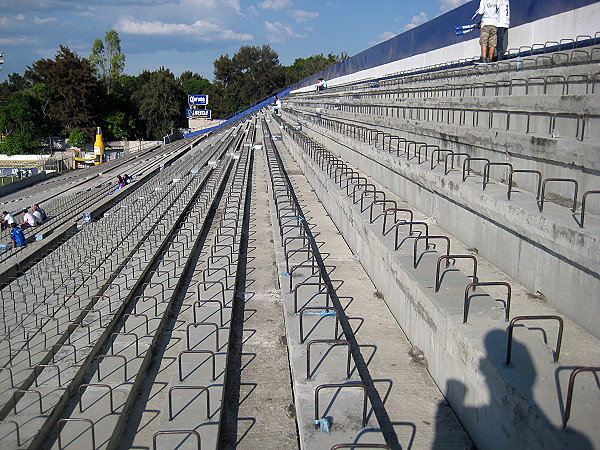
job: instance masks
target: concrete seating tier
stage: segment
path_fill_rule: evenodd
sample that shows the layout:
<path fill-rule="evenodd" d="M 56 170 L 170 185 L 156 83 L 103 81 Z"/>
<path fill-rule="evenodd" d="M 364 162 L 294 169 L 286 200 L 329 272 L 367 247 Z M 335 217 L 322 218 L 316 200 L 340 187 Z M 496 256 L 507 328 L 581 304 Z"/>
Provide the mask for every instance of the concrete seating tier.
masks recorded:
<path fill-rule="evenodd" d="M 198 220 L 210 207 L 227 172 L 230 156 L 224 156 L 236 130 L 232 128 L 223 140 L 212 139 L 217 145 L 174 162 L 136 190 L 136 195 L 124 198 L 99 220 L 86 225 L 68 241 L 22 275 L 8 283 L 2 291 L 4 334 L 7 347 L 3 352 L 2 402 L 3 440 L 11 440 L 18 445 L 37 445 L 50 437 L 64 447 L 80 448 L 97 437 L 96 444 L 102 447 L 122 438 L 121 431 L 138 388 L 157 341 L 169 317 L 169 309 L 178 284 L 178 274 L 186 267 L 187 255 L 194 247 L 192 237 L 204 219 Z M 81 406 L 85 415 L 70 414 L 69 399 L 77 390 L 88 393 Z M 92 404 L 85 408 L 84 402 L 90 399 Z M 201 209 L 194 213 L 195 204 Z"/>
<path fill-rule="evenodd" d="M 594 448 L 600 440 L 596 427 L 599 396 L 593 375 L 578 380 L 581 397 L 571 403 L 566 399 L 570 374 L 577 367 L 595 366 L 600 356 L 598 340 L 547 304 L 539 302 L 527 289 L 482 259 L 483 247 L 473 248 L 468 240 L 462 243 L 436 224 L 441 221 L 417 210 L 423 201 L 406 189 L 406 183 L 400 183 L 400 195 L 393 177 L 380 184 L 381 169 L 375 170 L 364 161 L 378 158 L 377 154 L 356 146 L 352 149 L 363 156 L 358 158 L 339 149 L 351 144 L 338 136 L 322 138 L 325 129 L 314 129 L 313 140 L 295 129 L 294 123 L 283 124 L 288 145 L 330 215 L 386 299 L 388 305 L 412 342 L 423 350 L 429 364 L 429 369 L 439 386 L 446 386 L 445 394 L 478 447 L 485 448 L 541 447 L 548 448 Z M 561 324 L 562 350 L 550 351 L 558 341 L 548 336 L 560 330 L 552 324 L 557 322 Z M 513 323 L 526 324 L 513 329 L 515 333 L 525 333 L 515 343 L 507 337 L 512 335 Z M 578 420 L 566 412 L 567 405 L 580 409 Z M 509 345 L 521 355 L 515 360 L 508 351 Z M 303 123 L 303 131 L 311 130 L 310 124 Z M 538 334 L 541 326 L 545 331 L 543 337 Z M 566 431 L 560 429 L 568 418 Z M 317 137 L 326 144 L 317 144 Z M 414 171 L 413 182 L 418 182 Z"/>

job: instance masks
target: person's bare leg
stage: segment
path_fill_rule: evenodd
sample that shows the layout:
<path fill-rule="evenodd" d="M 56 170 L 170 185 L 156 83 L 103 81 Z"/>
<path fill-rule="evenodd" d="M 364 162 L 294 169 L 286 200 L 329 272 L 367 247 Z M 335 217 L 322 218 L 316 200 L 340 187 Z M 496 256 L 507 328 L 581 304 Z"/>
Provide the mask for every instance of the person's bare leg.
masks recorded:
<path fill-rule="evenodd" d="M 482 44 L 481 47 L 481 56 L 482 58 L 486 58 L 487 56 L 487 52 L 488 46 L 484 44 Z"/>
<path fill-rule="evenodd" d="M 495 51 L 495 47 L 488 47 L 488 56 L 487 56 L 491 61 L 492 59 Z"/>

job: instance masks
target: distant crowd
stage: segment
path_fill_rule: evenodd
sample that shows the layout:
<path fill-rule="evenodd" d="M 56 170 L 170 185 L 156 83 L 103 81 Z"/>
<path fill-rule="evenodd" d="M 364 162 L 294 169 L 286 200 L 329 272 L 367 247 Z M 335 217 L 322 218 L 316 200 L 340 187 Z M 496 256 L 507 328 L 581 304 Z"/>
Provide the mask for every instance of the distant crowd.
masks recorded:
<path fill-rule="evenodd" d="M 35 227 L 47 220 L 47 214 L 41 207 L 39 204 L 34 204 L 30 212 L 28 209 L 24 209 L 18 214 L 23 214 L 20 223 L 15 219 L 14 215 L 7 211 L 3 211 L 0 222 L 3 229 L 10 228 L 10 232 L 13 248 L 26 246 L 27 242 L 23 232 L 23 229 Z"/>

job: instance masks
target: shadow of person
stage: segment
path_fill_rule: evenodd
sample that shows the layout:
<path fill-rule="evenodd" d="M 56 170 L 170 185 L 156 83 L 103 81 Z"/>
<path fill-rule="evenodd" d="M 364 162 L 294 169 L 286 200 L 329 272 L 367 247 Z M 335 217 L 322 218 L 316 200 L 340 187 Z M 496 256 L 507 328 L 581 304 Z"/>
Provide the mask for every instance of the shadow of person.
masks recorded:
<path fill-rule="evenodd" d="M 433 449 L 466 448 L 494 449 L 501 448 L 525 449 L 536 448 L 555 448 L 592 449 L 592 444 L 586 436 L 574 430 L 563 430 L 553 424 L 535 401 L 533 389 L 538 375 L 532 358 L 526 346 L 514 340 L 511 366 L 505 365 L 507 335 L 503 330 L 492 330 L 484 338 L 486 356 L 480 359 L 476 372 L 471 374 L 472 380 L 465 375 L 466 386 L 462 381 L 455 379 L 447 379 L 446 384 L 445 398 L 475 445 L 456 442 L 456 436 L 448 431 L 448 408 L 446 404 L 441 404 L 436 414 L 436 427 Z"/>

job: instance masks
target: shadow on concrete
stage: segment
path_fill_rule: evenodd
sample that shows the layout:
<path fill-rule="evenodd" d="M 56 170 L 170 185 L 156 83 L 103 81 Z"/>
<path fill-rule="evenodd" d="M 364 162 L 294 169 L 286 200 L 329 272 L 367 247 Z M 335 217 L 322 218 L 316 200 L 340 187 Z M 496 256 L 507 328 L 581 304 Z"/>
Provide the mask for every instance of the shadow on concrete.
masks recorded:
<path fill-rule="evenodd" d="M 479 372 L 485 376 L 486 393 L 476 392 L 469 396 L 469 387 L 459 380 L 449 379 L 446 385 L 445 397 L 449 403 L 441 401 L 436 416 L 435 438 L 432 450 L 447 450 L 457 438 L 454 428 L 447 425 L 453 422 L 447 419 L 450 414 L 456 414 L 470 436 L 480 442 L 475 442 L 479 448 L 490 449 L 501 448 L 505 443 L 522 438 L 522 448 L 552 446 L 552 444 L 544 441 L 544 437 L 535 435 L 535 424 L 528 428 L 531 414 L 536 414 L 537 421 L 546 422 L 549 432 L 563 435 L 556 437 L 563 442 L 568 442 L 570 448 L 581 450 L 593 449 L 592 445 L 586 436 L 572 429 L 563 430 L 553 426 L 540 408 L 535 406 L 533 388 L 536 382 L 537 373 L 535 365 L 527 348 L 516 340 L 513 340 L 512 354 L 514 363 L 505 367 L 506 345 L 506 333 L 501 330 L 493 330 L 484 337 L 486 356 L 479 361 Z M 513 388 L 509 390 L 499 388 L 494 381 L 499 375 L 508 379 Z M 516 395 L 527 400 L 533 407 L 522 407 L 511 402 L 510 395 Z M 468 405 L 483 396 L 490 399 L 487 404 L 476 406 Z M 475 449 L 474 445 L 470 447 L 451 447 Z M 556 376 L 558 386 L 558 372 Z"/>

